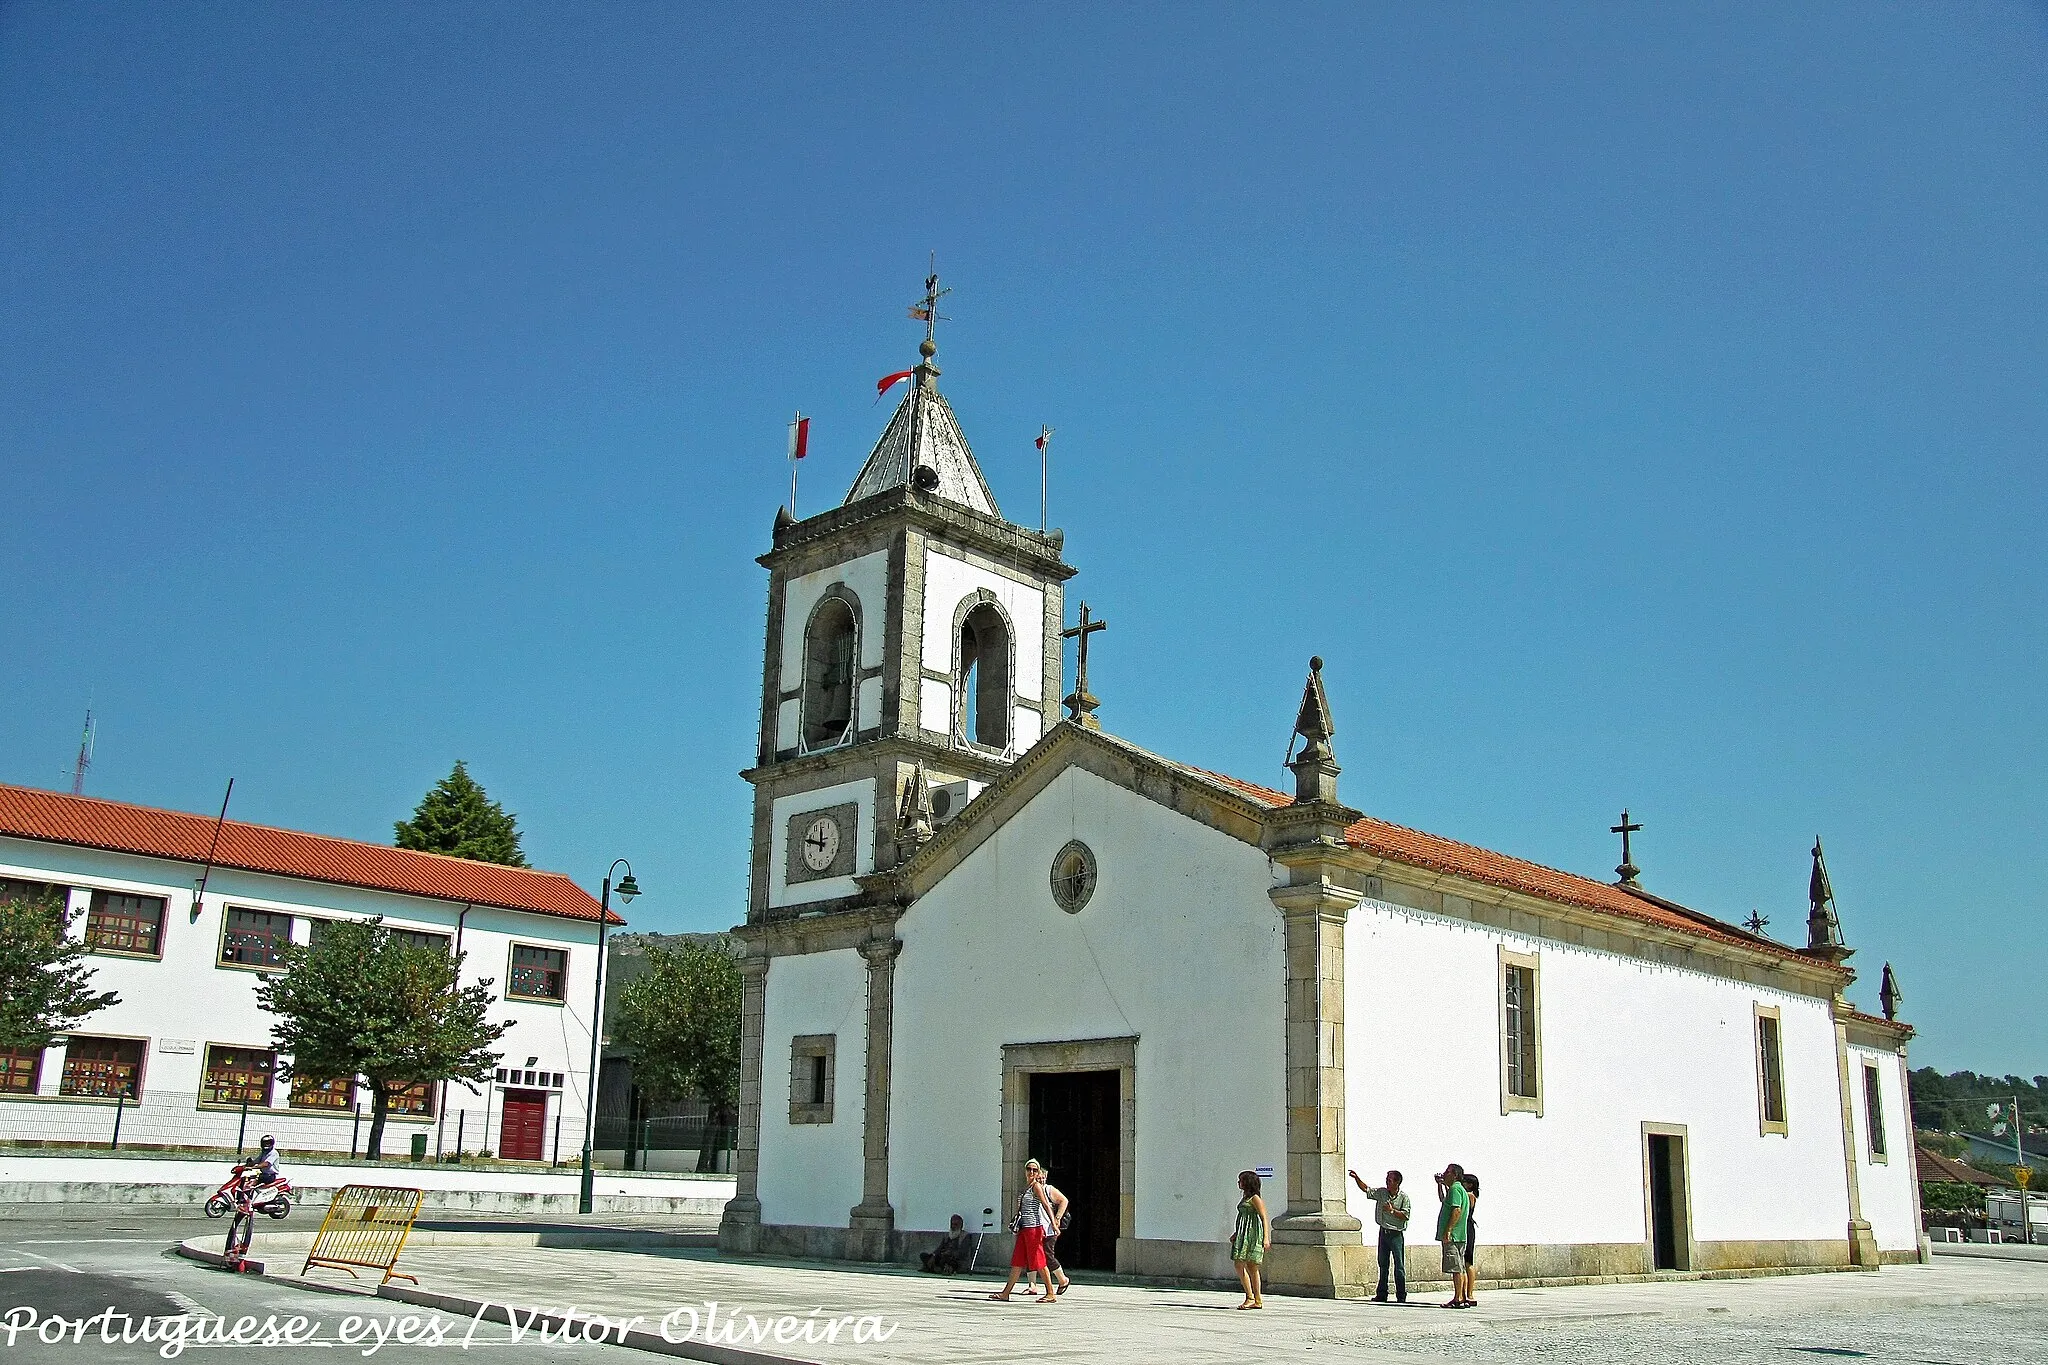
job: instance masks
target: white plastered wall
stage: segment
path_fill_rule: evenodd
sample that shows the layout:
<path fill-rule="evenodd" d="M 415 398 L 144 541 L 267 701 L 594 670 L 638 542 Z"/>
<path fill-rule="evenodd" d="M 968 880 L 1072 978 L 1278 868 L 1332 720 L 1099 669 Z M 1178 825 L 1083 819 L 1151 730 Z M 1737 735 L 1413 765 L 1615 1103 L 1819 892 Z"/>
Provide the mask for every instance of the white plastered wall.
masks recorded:
<path fill-rule="evenodd" d="M 844 950 L 774 958 L 767 977 L 763 1034 L 759 1180 L 763 1222 L 774 1225 L 845 1227 L 861 1196 L 865 1075 L 866 964 L 855 950 Z M 791 1042 L 796 1036 L 834 1034 L 833 1121 L 828 1124 L 789 1122 Z"/>
<path fill-rule="evenodd" d="M 1018 703 L 1042 702 L 1043 625 L 1044 595 L 1040 588 L 1015 581 L 934 549 L 926 550 L 923 656 L 924 667 L 947 674 L 955 669 L 954 618 L 961 600 L 978 589 L 985 589 L 995 596 L 1009 622 L 1014 641 L 1015 674 L 1011 682 Z M 921 683 L 919 714 L 922 727 L 942 734 L 951 730 L 951 687 L 926 678 Z M 1040 714 L 1019 704 L 1012 715 L 1012 747 L 1019 753 L 1037 741 L 1042 725 Z"/>
<path fill-rule="evenodd" d="M 980 1210 L 1001 1200 L 1001 1049 L 1006 1044 L 1137 1036 L 1135 1233 L 1140 1238 L 1221 1242 L 1230 1228 L 1238 1170 L 1285 1163 L 1283 947 L 1280 917 L 1265 894 L 1271 881 L 1264 853 L 1081 770 L 1069 768 L 912 907 L 898 927 L 905 946 L 895 972 L 890 1187 L 899 1229 L 940 1230 L 956 1212 L 976 1226 Z M 1079 916 L 1060 911 L 1050 895 L 1050 867 L 1057 850 L 1076 837 L 1090 845 L 1098 862 L 1098 886 Z"/>
<path fill-rule="evenodd" d="M 1848 1217 L 1832 1022 L 1826 1002 L 1367 900 L 1352 912 L 1347 931 L 1347 1118 L 1349 1163 L 1376 1182 L 1389 1167 L 1404 1171 L 1416 1206 L 1416 1237 L 1432 1234 L 1438 1205 L 1428 1176 L 1455 1160 L 1481 1179 L 1479 1240 L 1494 1244 L 1622 1243 L 1647 1241 L 1642 1122 L 1686 1125 L 1694 1240 L 1844 1239 Z M 1500 1113 L 1497 976 L 1500 945 L 1539 958 L 1543 1113 Z M 1759 1117 L 1753 1006 L 1781 1009 L 1788 1135 L 1763 1137 Z M 1350 1210 L 1371 1225 L 1373 1206 L 1352 1188 Z"/>
<path fill-rule="evenodd" d="M 875 781 L 871 777 L 776 797 L 771 808 L 769 878 L 769 904 L 779 906 L 807 903 L 852 895 L 858 890 L 855 878 L 873 871 Z M 850 802 L 857 806 L 853 874 L 794 883 L 788 883 L 788 826 L 791 815 Z"/>
<path fill-rule="evenodd" d="M 887 551 L 877 551 L 789 580 L 785 586 L 779 688 L 786 693 L 802 686 L 805 654 L 804 634 L 812 611 L 821 596 L 835 583 L 843 583 L 861 602 L 859 666 L 863 669 L 881 667 L 884 656 L 886 599 L 888 567 Z M 870 679 L 858 688 L 856 729 L 866 729 L 880 723 L 880 679 Z M 778 704 L 776 748 L 785 749 L 796 746 L 801 707 L 793 700 Z"/>
<path fill-rule="evenodd" d="M 1917 1249 L 1919 1231 L 1913 1215 L 1913 1181 L 1917 1178 L 1913 1133 L 1906 1106 L 1905 1060 L 1895 1052 L 1850 1045 L 1848 1053 L 1862 1211 L 1881 1250 L 1894 1251 Z M 1873 1161 L 1863 1076 L 1866 1064 L 1877 1068 L 1881 1092 L 1882 1124 L 1887 1150 L 1884 1161 Z"/>

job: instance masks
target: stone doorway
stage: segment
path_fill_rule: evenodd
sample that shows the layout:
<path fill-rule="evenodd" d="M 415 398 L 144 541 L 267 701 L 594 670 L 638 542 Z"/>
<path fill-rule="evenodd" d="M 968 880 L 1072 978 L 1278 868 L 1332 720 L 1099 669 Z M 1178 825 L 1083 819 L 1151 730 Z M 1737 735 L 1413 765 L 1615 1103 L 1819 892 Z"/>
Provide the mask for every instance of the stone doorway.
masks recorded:
<path fill-rule="evenodd" d="M 1072 1269 L 1115 1270 L 1118 1229 L 1118 1175 L 1120 1074 L 1115 1070 L 1031 1074 L 1029 1152 L 1050 1170 L 1052 1183 L 1072 1201 L 1073 1217 L 1056 1250 L 1063 1264 Z"/>
<path fill-rule="evenodd" d="M 1686 1133 L 1682 1125 L 1644 1124 L 1647 1213 L 1652 1268 L 1656 1270 L 1690 1270 L 1692 1261 Z"/>
<path fill-rule="evenodd" d="M 1003 1185 L 1002 1222 L 1012 1216 L 1023 1187 L 1022 1162 L 1034 1155 L 1053 1169 L 1053 1182 L 1075 1202 L 1074 1224 L 1060 1250 L 1062 1263 L 1079 1268 L 1123 1269 L 1132 1255 L 1137 1226 L 1135 1189 L 1136 1037 L 1004 1045 L 1002 1052 L 1003 1100 L 1002 1121 Z"/>

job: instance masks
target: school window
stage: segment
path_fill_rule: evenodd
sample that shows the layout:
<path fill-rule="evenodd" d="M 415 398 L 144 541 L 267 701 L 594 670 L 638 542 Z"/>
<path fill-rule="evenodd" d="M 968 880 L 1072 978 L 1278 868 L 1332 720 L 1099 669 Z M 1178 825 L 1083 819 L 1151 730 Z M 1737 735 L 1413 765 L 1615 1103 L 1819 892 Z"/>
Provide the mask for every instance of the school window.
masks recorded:
<path fill-rule="evenodd" d="M 388 1103 L 388 1113 L 395 1117 L 430 1117 L 434 1112 L 434 1089 L 432 1083 L 420 1082 L 393 1091 Z"/>
<path fill-rule="evenodd" d="M 800 1035 L 792 1038 L 791 1053 L 790 1124 L 828 1124 L 833 1122 L 836 1051 L 836 1035 Z"/>
<path fill-rule="evenodd" d="M 45 906 L 61 914 L 66 907 L 68 900 L 68 887 L 36 881 L 0 878 L 0 902 L 19 901 Z"/>
<path fill-rule="evenodd" d="M 433 948 L 446 952 L 450 945 L 450 937 L 445 934 L 387 926 L 387 931 L 392 939 L 409 946 Z M 317 946 L 323 941 L 331 925 L 338 921 L 316 918 L 310 922 L 308 940 L 309 946 Z"/>
<path fill-rule="evenodd" d="M 321 1080 L 295 1074 L 291 1080 L 288 1102 L 292 1108 L 331 1112 L 351 1112 L 355 1106 L 355 1083 L 353 1078 L 334 1080 Z"/>
<path fill-rule="evenodd" d="M 1755 1025 L 1761 1130 L 1764 1135 L 1786 1135 L 1788 1131 L 1782 1064 L 1780 1011 L 1775 1007 L 1756 1006 Z"/>
<path fill-rule="evenodd" d="M 164 898 L 96 890 L 92 894 L 85 930 L 85 941 L 95 952 L 155 957 L 161 956 L 161 938 L 166 906 Z"/>
<path fill-rule="evenodd" d="M 1539 970 L 1536 957 L 1500 949 L 1499 986 L 1501 1077 L 1501 1112 L 1542 1112 Z"/>
<path fill-rule="evenodd" d="M 200 1097 L 201 1104 L 264 1107 L 270 1106 L 275 1057 L 272 1051 L 232 1045 L 210 1044 L 207 1049 L 205 1071 Z"/>
<path fill-rule="evenodd" d="M 566 950 L 514 944 L 511 951 L 511 961 L 506 994 L 512 998 L 557 1001 L 565 999 Z"/>
<path fill-rule="evenodd" d="M 144 1040 L 79 1036 L 70 1036 L 60 1081 L 59 1095 L 111 1099 L 124 1095 L 132 1100 L 140 1094 Z"/>
<path fill-rule="evenodd" d="M 1884 1163 L 1887 1159 L 1887 1144 L 1882 1103 L 1882 1092 L 1880 1072 L 1877 1066 L 1867 1063 L 1863 1067 L 1864 1094 L 1866 1113 L 1866 1127 L 1871 1162 Z"/>
<path fill-rule="evenodd" d="M 285 950 L 291 942 L 291 916 L 230 906 L 226 913 L 219 961 L 224 965 L 276 969 L 282 967 Z"/>
<path fill-rule="evenodd" d="M 40 1069 L 43 1052 L 40 1048 L 0 1048 L 0 1093 L 13 1094 L 34 1094 L 38 1092 L 40 1080 Z"/>

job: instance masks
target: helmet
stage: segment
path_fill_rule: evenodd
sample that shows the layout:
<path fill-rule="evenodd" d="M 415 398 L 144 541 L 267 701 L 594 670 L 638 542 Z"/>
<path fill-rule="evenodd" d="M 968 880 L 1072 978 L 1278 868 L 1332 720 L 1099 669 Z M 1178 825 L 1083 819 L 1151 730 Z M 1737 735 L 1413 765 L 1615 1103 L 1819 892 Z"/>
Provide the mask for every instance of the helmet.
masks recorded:
<path fill-rule="evenodd" d="M 265 1134 L 261 1137 L 260 1144 L 262 1148 L 269 1148 L 275 1146 L 275 1139 L 273 1135 Z"/>

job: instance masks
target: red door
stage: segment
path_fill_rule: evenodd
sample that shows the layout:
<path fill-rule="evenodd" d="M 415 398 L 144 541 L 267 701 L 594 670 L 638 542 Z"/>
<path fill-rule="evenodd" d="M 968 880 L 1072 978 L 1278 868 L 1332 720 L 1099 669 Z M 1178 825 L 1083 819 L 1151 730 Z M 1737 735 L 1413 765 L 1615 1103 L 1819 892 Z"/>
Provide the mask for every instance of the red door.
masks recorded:
<path fill-rule="evenodd" d="M 503 1093 L 503 1101 L 499 1155 L 502 1160 L 542 1160 L 547 1098 L 546 1092 L 531 1090 L 508 1090 Z"/>

